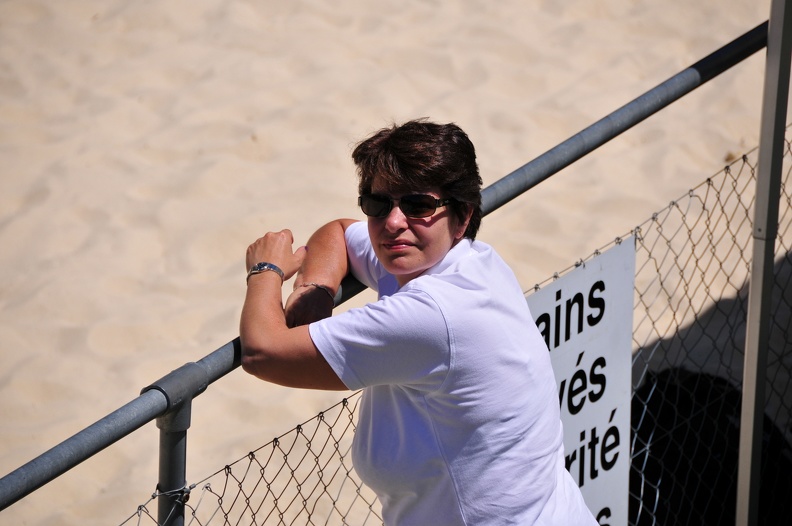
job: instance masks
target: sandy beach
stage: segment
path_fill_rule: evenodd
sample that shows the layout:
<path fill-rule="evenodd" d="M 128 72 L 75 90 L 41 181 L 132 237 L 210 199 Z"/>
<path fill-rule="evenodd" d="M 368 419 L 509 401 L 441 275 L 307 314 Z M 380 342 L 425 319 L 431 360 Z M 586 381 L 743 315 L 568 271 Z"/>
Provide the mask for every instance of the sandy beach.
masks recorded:
<path fill-rule="evenodd" d="M 354 143 L 383 126 L 417 117 L 457 122 L 474 140 L 485 185 L 490 184 L 769 18 L 770 0 L 632 1 L 599 0 L 362 2 L 185 0 L 163 2 L 7 0 L 0 2 L 0 419 L 0 475 L 6 474 L 136 397 L 140 389 L 186 362 L 198 360 L 235 337 L 245 288 L 244 252 L 249 243 L 267 231 L 291 228 L 299 245 L 322 223 L 338 217 L 364 218 L 355 205 L 357 184 L 350 155 Z M 758 143 L 764 60 L 762 51 L 484 219 L 479 238 L 497 248 L 527 289 L 624 233 Z M 118 524 L 150 497 L 157 480 L 158 429 L 152 423 L 0 513 L 0 525 Z M 190 480 L 207 475 L 340 400 L 343 394 L 292 390 L 268 385 L 236 370 L 195 400 L 188 446 Z M 374 297 L 365 292 L 341 308 L 357 305 Z"/>

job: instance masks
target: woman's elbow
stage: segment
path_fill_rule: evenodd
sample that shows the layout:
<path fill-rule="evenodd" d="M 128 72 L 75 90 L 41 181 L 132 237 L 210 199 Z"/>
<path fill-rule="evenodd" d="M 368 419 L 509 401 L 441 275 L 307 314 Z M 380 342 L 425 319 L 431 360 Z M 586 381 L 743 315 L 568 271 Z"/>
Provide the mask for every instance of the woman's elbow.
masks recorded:
<path fill-rule="evenodd" d="M 263 374 L 267 367 L 267 362 L 270 361 L 266 352 L 263 348 L 248 344 L 243 339 L 241 347 L 241 366 L 244 371 L 256 377 L 263 378 Z"/>

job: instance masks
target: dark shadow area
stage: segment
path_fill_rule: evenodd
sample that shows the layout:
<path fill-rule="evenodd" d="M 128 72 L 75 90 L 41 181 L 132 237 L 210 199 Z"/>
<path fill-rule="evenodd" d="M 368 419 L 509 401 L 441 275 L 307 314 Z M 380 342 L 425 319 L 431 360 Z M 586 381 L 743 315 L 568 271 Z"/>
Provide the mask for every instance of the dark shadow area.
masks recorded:
<path fill-rule="evenodd" d="M 630 478 L 630 525 L 688 525 L 693 526 L 734 524 L 735 517 L 741 393 L 726 381 L 709 375 L 692 373 L 678 368 L 651 375 L 633 397 L 633 454 Z M 765 416 L 764 423 L 760 524 L 774 525 L 789 524 L 792 513 L 792 450 L 774 424 Z"/>
<path fill-rule="evenodd" d="M 744 286 L 735 298 L 723 299 L 698 315 L 693 324 L 678 331 L 674 336 L 648 344 L 634 360 L 633 377 L 636 386 L 632 401 L 632 460 L 630 480 L 630 525 L 731 525 L 735 519 L 737 472 L 741 403 L 742 370 L 748 290 Z M 760 498 L 760 524 L 792 524 L 792 452 L 790 426 L 792 407 L 792 384 L 789 379 L 792 368 L 792 258 L 788 252 L 775 266 L 775 281 L 771 311 L 773 317 L 768 358 Z"/>

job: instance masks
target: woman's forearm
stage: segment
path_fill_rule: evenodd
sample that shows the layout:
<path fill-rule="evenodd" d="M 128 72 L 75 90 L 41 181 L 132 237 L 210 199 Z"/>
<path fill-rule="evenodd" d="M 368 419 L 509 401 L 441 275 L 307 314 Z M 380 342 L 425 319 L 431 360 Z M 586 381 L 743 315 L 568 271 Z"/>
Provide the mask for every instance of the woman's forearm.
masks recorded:
<path fill-rule="evenodd" d="M 340 219 L 331 222 L 318 229 L 308 240 L 306 255 L 294 281 L 294 291 L 310 283 L 318 284 L 328 288 L 333 294 L 337 292 L 342 280 L 346 276 L 349 266 L 344 233 L 347 227 L 357 221 L 349 219 Z"/>
<path fill-rule="evenodd" d="M 240 326 L 240 338 L 242 350 L 242 366 L 245 371 L 263 380 L 286 386 L 311 389 L 344 390 L 345 386 L 315 347 L 309 335 L 307 326 L 291 328 L 286 326 L 283 307 L 281 302 L 279 277 L 271 272 L 251 278 L 242 311 Z"/>
<path fill-rule="evenodd" d="M 300 286 L 311 282 L 336 290 L 348 269 L 344 231 L 349 222 L 340 220 L 321 227 L 309 240 L 309 249 L 300 248 L 292 252 L 293 237 L 290 231 L 270 232 L 250 245 L 246 257 L 247 268 L 262 262 L 277 266 L 280 272 L 269 270 L 248 276 L 248 285 L 240 321 L 240 338 L 242 350 L 242 366 L 245 371 L 265 380 L 287 386 L 320 389 L 346 389 L 343 384 L 312 342 L 307 324 L 332 314 L 333 303 L 328 293 L 315 286 Z M 290 303 L 284 310 L 281 297 L 281 272 L 285 280 L 290 279 L 298 270 L 306 278 L 297 284 L 298 292 L 291 294 Z"/>

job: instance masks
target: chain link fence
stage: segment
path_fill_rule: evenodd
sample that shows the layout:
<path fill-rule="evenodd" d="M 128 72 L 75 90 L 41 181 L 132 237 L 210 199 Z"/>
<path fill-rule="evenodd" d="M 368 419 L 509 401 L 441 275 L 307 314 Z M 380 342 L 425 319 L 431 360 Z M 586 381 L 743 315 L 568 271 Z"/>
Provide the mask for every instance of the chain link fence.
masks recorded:
<path fill-rule="evenodd" d="M 196 525 L 284 525 L 288 524 L 315 525 L 341 524 L 346 525 L 382 525 L 376 497 L 357 477 L 351 463 L 351 445 L 355 430 L 356 410 L 361 394 L 359 390 L 327 410 L 203 479 L 188 486 L 181 496 L 185 509 L 185 523 Z M 157 499 L 160 493 L 156 492 L 122 524 L 157 524 Z"/>
<path fill-rule="evenodd" d="M 629 523 L 633 525 L 707 525 L 734 524 L 743 360 L 751 256 L 753 206 L 755 197 L 757 153 L 755 149 L 723 169 L 628 233 L 636 236 L 635 304 L 633 326 L 633 384 Z M 359 480 L 351 467 L 350 450 L 359 392 L 326 411 L 188 488 L 184 495 L 186 525 L 336 524 L 365 525 L 382 523 L 376 498 Z M 792 200 L 790 196 L 790 146 L 787 142 L 776 250 L 771 344 L 767 373 L 767 405 L 764 427 L 760 523 L 787 524 L 792 513 L 792 386 L 789 379 L 792 368 Z M 149 510 L 158 497 L 156 493 L 122 524 L 156 524 L 155 514 Z"/>
<path fill-rule="evenodd" d="M 734 524 L 735 517 L 742 378 L 752 243 L 757 161 L 755 151 L 734 162 L 637 228 L 635 296 L 630 504 L 630 525 Z M 767 368 L 760 507 L 760 524 L 786 524 L 790 521 L 792 486 L 792 386 L 789 375 L 792 368 L 792 286 L 792 201 L 790 197 L 790 144 L 786 142 L 775 256 L 770 347 Z"/>

